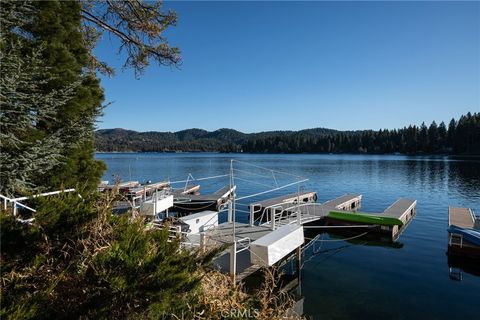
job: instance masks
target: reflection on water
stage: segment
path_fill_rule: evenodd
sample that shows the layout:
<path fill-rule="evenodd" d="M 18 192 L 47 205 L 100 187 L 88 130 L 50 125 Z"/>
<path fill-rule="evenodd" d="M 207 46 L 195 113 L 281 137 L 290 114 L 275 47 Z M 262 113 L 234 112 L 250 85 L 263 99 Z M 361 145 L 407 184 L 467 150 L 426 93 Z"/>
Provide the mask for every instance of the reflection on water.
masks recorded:
<path fill-rule="evenodd" d="M 480 277 L 480 258 L 474 258 L 464 257 L 453 255 L 448 255 L 448 260 L 449 274 L 451 279 L 457 281 L 463 281 L 463 273 L 467 273 L 471 275 L 478 276 Z"/>
<path fill-rule="evenodd" d="M 228 173 L 231 158 L 298 175 L 310 179 L 304 187 L 318 192 L 318 201 L 323 202 L 346 193 L 359 193 L 363 195 L 362 211 L 381 212 L 400 197 L 417 199 L 417 215 L 396 243 L 389 244 L 364 236 L 345 241 L 346 236 L 330 232 L 324 235 L 324 240 L 336 240 L 317 243 L 315 249 L 317 253 L 305 260 L 301 280 L 301 293 L 304 298 L 303 306 L 306 316 L 321 319 L 380 319 L 455 319 L 460 314 L 465 317 L 477 317 L 480 312 L 478 297 L 480 290 L 480 278 L 473 265 L 453 263 L 446 254 L 447 244 L 448 206 L 459 206 L 468 207 L 480 214 L 480 161 L 451 159 L 438 157 L 373 156 L 349 155 L 269 155 L 184 153 L 180 154 L 153 154 L 97 154 L 98 158 L 106 161 L 108 169 L 103 179 L 110 180 L 115 173 L 125 180 L 133 179 L 140 180 L 185 179 L 189 172 L 196 178 Z M 239 183 L 238 192 L 239 196 L 266 190 L 263 178 L 258 177 L 257 183 Z M 229 182 L 225 181 L 207 181 L 201 184 L 202 192 L 213 192 Z M 453 281 L 450 276 L 450 267 L 461 271 L 461 282 Z M 297 190 L 282 190 L 263 198 Z M 239 220 L 247 221 L 247 214 L 238 213 Z"/>

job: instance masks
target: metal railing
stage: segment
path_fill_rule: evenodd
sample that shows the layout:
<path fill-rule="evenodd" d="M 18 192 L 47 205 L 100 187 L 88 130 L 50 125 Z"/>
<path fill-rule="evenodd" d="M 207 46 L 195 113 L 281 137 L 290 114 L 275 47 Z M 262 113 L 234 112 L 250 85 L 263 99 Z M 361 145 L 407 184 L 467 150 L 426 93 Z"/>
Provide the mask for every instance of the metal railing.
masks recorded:
<path fill-rule="evenodd" d="M 13 216 L 17 216 L 18 207 L 20 207 L 28 210 L 35 213 L 37 211 L 36 210 L 30 207 L 19 202 L 18 202 L 20 198 L 18 198 L 12 199 L 0 194 L 0 198 L 4 199 L 3 200 L 4 206 L 4 210 L 7 210 L 10 204 L 12 206 L 13 212 Z"/>
<path fill-rule="evenodd" d="M 245 250 L 249 249 L 251 241 L 252 240 L 248 237 L 246 237 L 238 240 L 236 240 L 236 254 L 237 254 Z"/>
<path fill-rule="evenodd" d="M 302 224 L 317 220 L 326 215 L 327 211 L 323 204 L 312 202 L 305 203 L 290 203 L 278 204 L 266 207 L 263 209 L 257 209 L 255 205 L 252 205 L 250 212 L 251 217 L 250 222 L 251 225 L 257 223 L 260 225 L 268 226 L 273 230 L 284 225 L 297 223 Z M 252 216 L 261 212 L 261 215 L 256 219 L 252 219 Z M 313 211 L 311 211 L 313 207 Z"/>
<path fill-rule="evenodd" d="M 12 206 L 13 216 L 17 217 L 18 209 L 19 207 L 30 211 L 31 212 L 36 213 L 36 210 L 20 202 L 25 200 L 32 199 L 39 197 L 54 195 L 56 195 L 62 193 L 67 193 L 77 191 L 74 189 L 65 189 L 67 190 L 62 190 L 50 192 L 43 193 L 30 196 L 19 197 L 15 198 L 10 198 L 6 196 L 0 194 L 0 197 L 3 201 L 3 210 L 7 210 L 10 205 Z M 82 198 L 80 194 L 77 195 L 81 198 Z"/>

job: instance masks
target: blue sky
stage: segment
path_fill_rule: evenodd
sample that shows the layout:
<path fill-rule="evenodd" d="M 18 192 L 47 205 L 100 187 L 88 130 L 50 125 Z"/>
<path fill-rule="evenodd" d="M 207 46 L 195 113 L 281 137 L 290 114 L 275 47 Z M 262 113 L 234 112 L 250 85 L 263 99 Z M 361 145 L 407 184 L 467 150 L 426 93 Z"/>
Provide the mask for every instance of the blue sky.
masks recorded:
<path fill-rule="evenodd" d="M 114 78 L 101 77 L 107 102 L 114 102 L 100 119 L 99 128 L 123 128 L 141 131 L 175 131 L 190 128 L 206 129 L 231 128 L 246 132 L 273 130 L 294 130 L 317 127 L 323 127 L 343 130 L 393 128 L 434 120 L 446 122 L 469 111 L 480 112 L 480 2 L 173 2 L 164 5 L 176 10 L 179 18 L 178 26 L 168 31 L 168 41 L 181 49 L 183 62 L 180 68 L 160 67 L 152 64 L 138 81 L 130 70 L 121 71 L 123 56 L 117 56 L 117 40 L 106 36 L 96 49 L 97 56 L 118 69 Z"/>

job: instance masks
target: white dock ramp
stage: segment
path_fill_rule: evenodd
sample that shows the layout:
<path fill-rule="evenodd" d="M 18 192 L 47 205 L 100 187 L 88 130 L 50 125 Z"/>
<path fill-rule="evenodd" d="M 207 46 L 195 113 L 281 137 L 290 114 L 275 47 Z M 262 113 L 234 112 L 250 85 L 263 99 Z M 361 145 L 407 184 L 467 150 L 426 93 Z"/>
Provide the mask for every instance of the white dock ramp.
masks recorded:
<path fill-rule="evenodd" d="M 214 228 L 218 227 L 218 211 L 204 211 L 193 214 L 183 217 L 181 217 L 178 219 L 186 223 L 190 226 L 191 233 L 195 234 L 201 232 L 205 232 Z"/>
<path fill-rule="evenodd" d="M 141 210 L 140 210 L 143 214 L 151 216 L 155 216 L 157 214 L 165 211 L 173 207 L 173 195 L 168 195 L 164 196 L 155 196 L 151 199 L 146 201 L 141 204 Z"/>

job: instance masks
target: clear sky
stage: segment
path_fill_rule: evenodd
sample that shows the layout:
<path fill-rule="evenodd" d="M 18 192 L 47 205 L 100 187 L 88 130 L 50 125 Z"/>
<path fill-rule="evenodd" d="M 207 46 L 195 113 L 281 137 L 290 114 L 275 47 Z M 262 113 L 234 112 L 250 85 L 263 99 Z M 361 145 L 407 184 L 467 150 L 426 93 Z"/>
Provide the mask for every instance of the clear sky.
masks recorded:
<path fill-rule="evenodd" d="M 122 58 L 117 55 L 118 46 L 114 39 L 104 38 L 96 51 L 99 57 L 117 68 L 117 75 L 112 78 L 101 77 L 107 100 L 115 102 L 107 108 L 99 124 L 100 128 L 123 128 L 141 131 L 175 131 L 190 128 L 206 129 L 231 128 L 246 132 L 273 130 L 293 130 L 317 127 L 323 127 L 343 130 L 393 128 L 434 120 L 446 122 L 464 113 L 480 111 L 480 2 L 168 2 L 164 6 L 177 10 L 178 26 L 168 31 L 168 42 L 181 48 L 183 63 L 179 69 L 152 65 L 138 81 L 131 70 L 121 71 Z"/>

